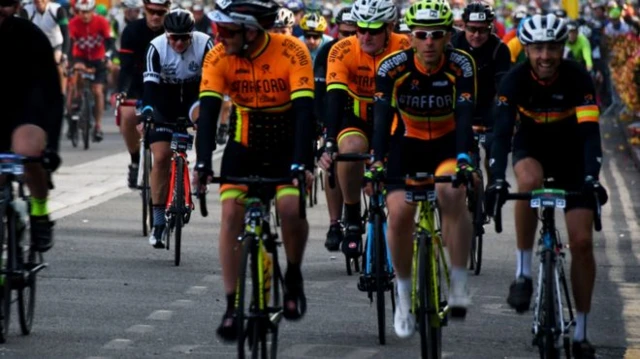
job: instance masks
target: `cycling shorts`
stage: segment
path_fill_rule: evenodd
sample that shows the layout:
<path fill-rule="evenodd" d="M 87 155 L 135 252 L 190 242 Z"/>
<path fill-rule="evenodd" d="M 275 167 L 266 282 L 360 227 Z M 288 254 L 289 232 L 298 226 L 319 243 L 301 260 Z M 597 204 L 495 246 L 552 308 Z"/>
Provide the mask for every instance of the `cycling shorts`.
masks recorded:
<path fill-rule="evenodd" d="M 105 60 L 90 60 L 76 59 L 74 62 L 75 63 L 83 62 L 87 68 L 95 68 L 94 80 L 90 83 L 95 84 L 107 84 L 107 77 L 108 71 Z"/>
<path fill-rule="evenodd" d="M 349 136 L 358 136 L 364 139 L 369 147 L 371 146 L 371 141 L 373 132 L 373 128 L 372 124 L 368 122 L 358 118 L 354 116 L 347 115 L 343 123 L 342 129 L 339 133 L 337 137 L 337 142 L 339 146 L 341 141 L 341 140 Z"/>
<path fill-rule="evenodd" d="M 165 142 L 170 143 L 172 139 L 173 134 L 173 130 L 172 128 L 160 125 L 156 126 L 155 125 L 150 128 L 149 133 L 149 143 L 152 144 L 158 142 Z"/>
<path fill-rule="evenodd" d="M 545 178 L 554 178 L 553 187 L 569 191 L 580 191 L 584 182 L 584 155 L 582 149 L 577 140 L 571 140 L 571 136 L 563 135 L 551 136 L 537 133 L 529 128 L 523 131 L 521 127 L 514 136 L 513 143 L 513 163 L 514 167 L 520 160 L 528 157 L 533 158 L 541 164 Z M 575 208 L 593 208 L 589 201 L 578 198 L 569 198 L 566 203 L 565 212 Z"/>
<path fill-rule="evenodd" d="M 387 165 L 387 176 L 390 178 L 396 178 L 403 177 L 407 175 L 414 175 L 419 172 L 424 172 L 437 175 L 454 174 L 456 167 L 456 136 L 455 131 L 436 139 L 427 141 L 403 136 L 395 134 L 391 142 Z M 404 184 L 386 184 L 387 192 L 398 190 L 404 190 Z"/>
<path fill-rule="evenodd" d="M 225 176 L 244 177 L 252 175 L 274 178 L 290 176 L 290 169 L 293 162 L 293 149 L 285 146 L 281 148 L 274 149 L 268 153 L 253 151 L 239 143 L 232 141 L 228 141 L 223 154 L 221 168 L 221 176 Z M 229 199 L 237 199 L 241 198 L 246 194 L 247 190 L 246 186 L 222 183 L 219 190 L 221 201 Z M 275 195 L 277 199 L 290 195 L 299 196 L 299 191 L 294 185 L 285 185 L 274 188 L 267 189 L 268 197 L 271 198 Z"/>

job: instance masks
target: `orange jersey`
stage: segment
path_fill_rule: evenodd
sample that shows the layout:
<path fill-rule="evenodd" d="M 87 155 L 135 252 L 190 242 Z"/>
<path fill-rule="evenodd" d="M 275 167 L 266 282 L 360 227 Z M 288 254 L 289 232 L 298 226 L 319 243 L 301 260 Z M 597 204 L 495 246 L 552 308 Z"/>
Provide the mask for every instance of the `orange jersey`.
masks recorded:
<path fill-rule="evenodd" d="M 373 99 L 375 91 L 375 76 L 378 65 L 388 54 L 401 50 L 407 49 L 411 46 L 408 37 L 402 34 L 392 33 L 387 46 L 382 53 L 373 56 L 366 54 L 361 48 L 357 36 L 351 36 L 337 42 L 331 49 L 328 59 L 327 76 L 326 74 L 327 92 L 336 89 L 346 90 L 349 94 L 351 99 L 347 106 L 354 116 L 365 121 L 373 121 Z"/>
<path fill-rule="evenodd" d="M 290 119 L 291 101 L 297 98 L 314 96 L 314 85 L 313 64 L 307 47 L 299 40 L 293 37 L 279 34 L 267 34 L 267 39 L 264 45 L 248 58 L 226 55 L 223 44 L 218 44 L 206 55 L 203 66 L 200 97 L 213 96 L 222 99 L 227 93 L 236 107 L 237 116 L 232 139 L 247 146 L 249 140 L 249 127 L 252 118 Z"/>

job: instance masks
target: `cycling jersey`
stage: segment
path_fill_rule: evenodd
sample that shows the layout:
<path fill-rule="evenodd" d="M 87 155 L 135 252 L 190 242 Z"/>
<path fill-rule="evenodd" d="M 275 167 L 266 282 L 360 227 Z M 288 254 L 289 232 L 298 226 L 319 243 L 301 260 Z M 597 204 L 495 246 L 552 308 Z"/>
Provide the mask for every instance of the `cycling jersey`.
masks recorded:
<path fill-rule="evenodd" d="M 145 60 L 149 43 L 158 36 L 164 33 L 164 28 L 161 28 L 157 31 L 153 31 L 148 27 L 145 19 L 140 19 L 129 23 L 122 34 L 121 41 L 121 47 L 119 53 L 121 63 L 121 67 L 118 82 L 118 92 L 126 92 L 129 98 L 142 98 L 143 82 L 143 74 L 145 66 Z"/>
<path fill-rule="evenodd" d="M 381 60 L 390 53 L 410 47 L 408 38 L 404 35 L 392 33 L 384 50 L 375 56 L 371 56 L 363 51 L 356 36 L 351 36 L 339 41 L 332 47 L 329 55 L 326 79 L 328 104 L 326 120 L 327 126 L 327 137 L 337 139 L 338 131 L 344 127 L 340 125 L 344 118 L 352 119 L 371 125 L 373 118 L 373 97 L 375 90 L 375 74 Z M 348 98 L 344 98 L 341 93 L 343 91 L 348 94 Z"/>
<path fill-rule="evenodd" d="M 226 55 L 223 43 L 217 45 L 205 56 L 200 91 L 201 106 L 198 130 L 198 159 L 210 164 L 211 153 L 215 147 L 215 130 L 220 106 L 225 94 L 228 94 L 235 107 L 236 116 L 230 125 L 230 142 L 235 142 L 258 153 L 277 147 L 285 146 L 290 151 L 294 147 L 287 145 L 295 143 L 295 151 L 294 162 L 307 164 L 312 160 L 311 146 L 313 133 L 312 101 L 314 88 L 312 64 L 308 49 L 299 39 L 290 36 L 264 33 L 265 41 L 261 48 L 247 58 Z"/>
<path fill-rule="evenodd" d="M 333 37 L 330 36 L 325 34 L 322 34 L 322 38 L 321 42 L 317 48 L 313 50 L 309 49 L 312 60 L 315 64 L 316 58 L 316 56 L 321 48 L 326 44 L 332 41 Z M 304 42 L 304 36 L 300 36 L 299 39 L 300 40 Z"/>
<path fill-rule="evenodd" d="M 44 13 L 40 13 L 32 3 L 28 4 L 23 7 L 23 17 L 24 17 L 39 27 L 45 34 L 49 40 L 53 48 L 62 47 L 63 44 L 68 45 L 68 27 L 69 21 L 66 12 L 62 6 L 54 2 L 50 2 L 46 5 Z M 68 53 L 68 48 L 62 48 L 63 53 Z"/>
<path fill-rule="evenodd" d="M 565 43 L 565 47 L 564 58 L 573 59 L 586 66 L 586 68 L 589 72 L 593 67 L 593 64 L 591 50 L 591 46 L 589 40 L 582 34 L 578 34 L 576 41 L 573 44 L 568 41 Z"/>
<path fill-rule="evenodd" d="M 175 52 L 168 42 L 167 38 L 164 34 L 157 37 L 151 42 L 147 52 L 146 70 L 143 75 L 145 85 L 143 99 L 143 104 L 154 108 L 154 119 L 160 122 L 173 122 L 179 117 L 188 117 L 189 109 L 198 99 L 204 55 L 213 47 L 212 39 L 207 35 L 197 31 L 193 33 L 192 44 L 181 54 Z"/>
<path fill-rule="evenodd" d="M 437 68 L 428 70 L 415 57 L 413 48 L 391 54 L 380 63 L 376 78 L 375 126 L 373 146 L 375 160 L 382 161 L 387 152 L 389 134 L 395 114 L 398 120 L 398 125 L 394 132 L 395 136 L 407 137 L 424 141 L 435 140 L 455 131 L 455 146 L 458 153 L 468 153 L 471 149 L 469 138 L 473 138 L 471 125 L 476 94 L 476 82 L 475 65 L 472 57 L 466 52 L 456 49 L 447 48 Z"/>
<path fill-rule="evenodd" d="M 556 156 L 555 162 L 559 161 L 558 157 L 567 151 L 579 151 L 570 161 L 581 162 L 582 174 L 597 177 L 600 169 L 602 155 L 599 130 L 599 110 L 597 105 L 593 82 L 584 68 L 572 61 L 562 61 L 556 77 L 549 81 L 541 81 L 536 78 L 528 62 L 516 66 L 505 76 L 499 89 L 496 107 L 496 119 L 494 129 L 494 141 L 491 152 L 490 168 L 493 178 L 504 180 L 507 156 L 511 149 L 511 141 L 517 114 L 519 116 L 516 136 L 527 134 L 527 141 L 522 146 L 533 148 L 552 149 Z M 514 138 L 514 154 L 519 150 Z"/>
<path fill-rule="evenodd" d="M 79 16 L 74 17 L 69 23 L 69 32 L 70 38 L 73 44 L 72 52 L 72 56 L 77 59 L 92 61 L 101 60 L 105 58 L 106 52 L 108 45 L 108 40 L 111 39 L 111 30 L 108 22 L 104 17 L 94 14 L 89 23 L 84 23 Z"/>
<path fill-rule="evenodd" d="M 325 100 L 326 88 L 326 78 L 328 59 L 329 53 L 333 45 L 341 39 L 337 39 L 337 38 L 324 45 L 318 50 L 314 64 L 315 94 L 314 105 L 314 112 L 317 121 L 323 122 L 325 118 L 326 106 Z"/>
<path fill-rule="evenodd" d="M 474 121 L 473 125 L 480 125 L 490 127 L 493 125 L 493 117 L 490 113 L 495 102 L 495 96 L 498 87 L 503 77 L 509 70 L 511 65 L 509 48 L 496 36 L 492 34 L 486 42 L 479 48 L 473 48 L 466 39 L 464 32 L 460 32 L 451 39 L 452 45 L 456 48 L 465 51 L 473 57 L 476 68 L 477 88 L 482 90 L 478 92 L 475 102 Z"/>

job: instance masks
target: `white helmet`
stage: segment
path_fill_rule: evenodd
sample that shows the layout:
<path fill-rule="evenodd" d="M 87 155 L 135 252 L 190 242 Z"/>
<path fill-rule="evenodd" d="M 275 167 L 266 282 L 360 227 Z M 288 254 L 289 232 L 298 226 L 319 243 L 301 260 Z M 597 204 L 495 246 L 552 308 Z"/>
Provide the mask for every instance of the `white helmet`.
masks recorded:
<path fill-rule="evenodd" d="M 295 18 L 294 13 L 290 10 L 286 8 L 282 7 L 278 11 L 275 22 L 273 26 L 275 28 L 293 27 L 295 24 Z"/>
<path fill-rule="evenodd" d="M 132 9 L 137 9 L 143 7 L 142 0 L 123 0 L 122 3 L 122 4 L 125 8 Z"/>
<path fill-rule="evenodd" d="M 545 15 L 534 15 L 523 20 L 523 22 L 518 31 L 518 38 L 523 45 L 535 43 L 564 43 L 568 36 L 568 30 L 566 25 L 566 21 L 551 14 Z"/>
<path fill-rule="evenodd" d="M 80 11 L 91 11 L 95 9 L 96 4 L 95 0 L 78 0 L 75 5 L 75 8 Z"/>
<path fill-rule="evenodd" d="M 351 13 L 354 19 L 355 20 L 361 22 L 380 22 L 389 23 L 396 20 L 397 13 L 397 9 L 392 0 L 356 0 L 353 4 Z"/>

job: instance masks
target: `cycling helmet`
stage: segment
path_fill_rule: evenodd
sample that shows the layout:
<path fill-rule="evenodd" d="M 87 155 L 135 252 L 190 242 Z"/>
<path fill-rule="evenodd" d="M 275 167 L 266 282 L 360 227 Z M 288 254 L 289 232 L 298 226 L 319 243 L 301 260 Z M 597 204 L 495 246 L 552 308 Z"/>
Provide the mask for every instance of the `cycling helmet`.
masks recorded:
<path fill-rule="evenodd" d="M 473 2 L 466 6 L 462 15 L 463 22 L 485 22 L 492 23 L 495 17 L 494 11 L 492 7 L 486 4 L 478 2 Z"/>
<path fill-rule="evenodd" d="M 405 16 L 405 21 L 408 27 L 411 28 L 418 26 L 432 27 L 435 26 L 442 26 L 451 27 L 453 23 L 453 13 L 447 1 L 445 0 L 421 0 L 411 5 Z"/>
<path fill-rule="evenodd" d="M 563 9 L 557 9 L 552 11 L 553 15 L 554 15 L 559 18 L 563 19 L 567 17 L 567 12 Z"/>
<path fill-rule="evenodd" d="M 295 13 L 299 11 L 303 11 L 305 8 L 304 4 L 302 1 L 298 0 L 290 0 L 285 3 L 285 7 Z"/>
<path fill-rule="evenodd" d="M 292 11 L 284 7 L 279 9 L 273 27 L 275 28 L 279 28 L 292 27 L 295 25 L 295 21 L 294 17 L 295 17 Z"/>
<path fill-rule="evenodd" d="M 513 19 L 517 21 L 519 21 L 527 17 L 528 15 L 526 8 L 522 9 L 518 8 L 513 15 Z"/>
<path fill-rule="evenodd" d="M 334 21 L 338 24 L 356 25 L 356 22 L 353 17 L 351 13 L 352 9 L 351 7 L 345 7 L 339 11 Z"/>
<path fill-rule="evenodd" d="M 125 0 L 121 3 L 125 8 L 132 9 L 137 9 L 142 7 L 142 1 L 140 0 Z"/>
<path fill-rule="evenodd" d="M 75 7 L 77 10 L 82 11 L 93 11 L 96 6 L 96 4 L 95 0 L 80 0 L 76 2 Z"/>
<path fill-rule="evenodd" d="M 148 4 L 164 6 L 171 6 L 172 3 L 171 0 L 143 0 L 144 4 L 148 5 Z"/>
<path fill-rule="evenodd" d="M 324 33 L 327 27 L 327 23 L 325 17 L 321 16 L 314 12 L 304 15 L 300 22 L 300 28 L 305 32 L 313 32 Z"/>
<path fill-rule="evenodd" d="M 620 8 L 618 7 L 614 7 L 610 9 L 608 15 L 610 19 L 618 19 L 621 17 L 622 13 Z"/>
<path fill-rule="evenodd" d="M 99 16 L 107 17 L 108 15 L 108 11 L 107 7 L 103 4 L 98 4 L 97 6 L 96 4 L 95 10 L 96 14 L 101 15 Z"/>
<path fill-rule="evenodd" d="M 195 24 L 195 20 L 191 12 L 182 9 L 178 9 L 170 12 L 165 16 L 164 21 L 164 28 L 166 33 L 173 34 L 188 34 L 194 31 Z"/>
<path fill-rule="evenodd" d="M 568 30 L 565 21 L 552 14 L 548 14 L 546 15 L 535 15 L 523 20 L 518 31 L 518 38 L 523 45 L 526 45 L 536 43 L 564 43 L 568 36 Z"/>
<path fill-rule="evenodd" d="M 566 24 L 567 30 L 571 31 L 573 30 L 577 30 L 579 26 L 577 22 L 575 21 L 567 21 Z"/>
<path fill-rule="evenodd" d="M 269 29 L 274 25 L 277 15 L 279 7 L 276 2 L 269 0 L 216 0 L 216 10 L 210 15 L 211 21 L 219 23 L 230 23 L 256 29 L 265 30 Z"/>
<path fill-rule="evenodd" d="M 351 13 L 355 21 L 368 23 L 377 22 L 390 23 L 396 21 L 397 10 L 392 0 L 356 0 L 353 4 Z"/>

